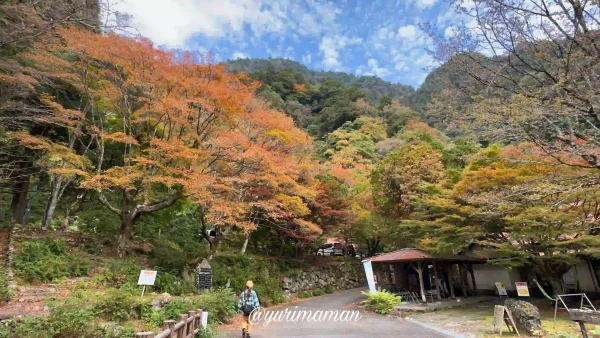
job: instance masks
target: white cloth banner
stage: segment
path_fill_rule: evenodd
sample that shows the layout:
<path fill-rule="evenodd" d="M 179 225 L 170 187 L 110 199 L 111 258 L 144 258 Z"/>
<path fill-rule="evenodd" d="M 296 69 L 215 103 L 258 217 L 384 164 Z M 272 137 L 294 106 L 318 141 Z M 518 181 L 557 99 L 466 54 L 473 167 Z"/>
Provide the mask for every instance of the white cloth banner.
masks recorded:
<path fill-rule="evenodd" d="M 373 274 L 372 265 L 371 261 L 364 261 L 363 264 L 370 293 L 371 292 L 376 292 L 374 275 Z"/>

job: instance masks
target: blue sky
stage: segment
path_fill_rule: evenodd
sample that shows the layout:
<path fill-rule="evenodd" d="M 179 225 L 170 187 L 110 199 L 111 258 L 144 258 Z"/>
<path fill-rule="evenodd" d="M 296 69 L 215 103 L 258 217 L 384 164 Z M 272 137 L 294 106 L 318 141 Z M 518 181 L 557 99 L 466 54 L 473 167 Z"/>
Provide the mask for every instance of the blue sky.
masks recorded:
<path fill-rule="evenodd" d="M 445 0 L 346 0 L 328 1 L 306 0 L 111 0 L 115 9 L 132 15 L 134 25 L 140 33 L 154 41 L 157 45 L 205 53 L 210 51 L 218 62 L 238 58 L 256 58 L 283 57 L 297 61 L 312 69 L 342 71 L 359 75 L 376 75 L 386 80 L 419 87 L 428 72 L 424 69 L 435 65 L 425 50 L 432 42 L 419 27 L 420 23 L 430 22 L 436 24 L 441 33 L 450 32 L 458 18 Z"/>

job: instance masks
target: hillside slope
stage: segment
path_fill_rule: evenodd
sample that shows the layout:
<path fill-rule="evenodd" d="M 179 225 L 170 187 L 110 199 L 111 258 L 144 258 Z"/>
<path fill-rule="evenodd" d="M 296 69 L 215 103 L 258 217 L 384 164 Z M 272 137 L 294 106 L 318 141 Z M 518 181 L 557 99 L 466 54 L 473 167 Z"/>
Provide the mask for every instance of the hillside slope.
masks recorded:
<path fill-rule="evenodd" d="M 289 68 L 302 74 L 308 81 L 317 82 L 328 79 L 339 81 L 347 87 L 355 87 L 363 90 L 369 93 L 370 97 L 373 102 L 377 102 L 385 95 L 395 99 L 404 104 L 408 104 L 415 91 L 413 87 L 405 85 L 391 83 L 383 80 L 375 76 L 357 76 L 343 72 L 325 71 L 319 71 L 311 70 L 299 63 L 288 59 L 276 58 L 274 59 L 240 59 L 227 61 L 226 64 L 229 70 L 235 72 L 245 72 L 250 73 L 267 68 L 269 64 L 278 70 Z"/>

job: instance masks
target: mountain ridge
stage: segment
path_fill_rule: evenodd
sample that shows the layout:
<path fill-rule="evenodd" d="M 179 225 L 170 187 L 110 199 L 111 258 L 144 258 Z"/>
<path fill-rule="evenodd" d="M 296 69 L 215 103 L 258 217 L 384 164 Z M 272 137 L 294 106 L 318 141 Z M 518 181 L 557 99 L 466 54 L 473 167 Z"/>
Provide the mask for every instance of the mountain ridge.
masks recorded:
<path fill-rule="evenodd" d="M 398 83 L 393 83 L 382 79 L 376 76 L 358 76 L 353 74 L 342 72 L 313 70 L 298 62 L 289 59 L 279 58 L 266 59 L 258 58 L 245 58 L 247 59 L 226 60 L 225 64 L 229 71 L 251 73 L 272 66 L 275 70 L 279 70 L 289 68 L 300 73 L 310 82 L 320 82 L 327 79 L 336 80 L 349 87 L 355 87 L 364 90 L 368 92 L 373 102 L 378 102 L 384 96 L 388 96 L 406 105 L 410 105 L 411 99 L 417 90 L 411 86 Z"/>

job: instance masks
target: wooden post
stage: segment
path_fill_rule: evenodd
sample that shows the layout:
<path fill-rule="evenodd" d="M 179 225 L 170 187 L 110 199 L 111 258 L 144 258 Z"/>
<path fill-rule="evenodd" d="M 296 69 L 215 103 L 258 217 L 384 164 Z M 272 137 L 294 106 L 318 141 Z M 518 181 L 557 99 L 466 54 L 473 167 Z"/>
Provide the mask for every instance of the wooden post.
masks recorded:
<path fill-rule="evenodd" d="M 163 322 L 163 331 L 168 330 L 170 331 L 169 337 L 172 338 L 177 338 L 175 332 L 174 334 L 173 330 L 175 323 L 175 321 L 173 320 L 168 320 Z"/>
<path fill-rule="evenodd" d="M 471 275 L 471 279 L 473 287 L 474 296 L 477 296 L 478 294 L 478 292 L 475 278 L 474 274 L 473 265 L 472 263 L 469 263 L 468 266 L 469 271 Z"/>
<path fill-rule="evenodd" d="M 438 301 L 441 301 L 441 297 L 440 290 L 441 285 L 438 274 L 435 260 L 433 260 L 432 263 L 434 272 L 434 276 L 436 281 L 436 293 Z"/>
<path fill-rule="evenodd" d="M 188 332 L 193 335 L 196 328 L 195 325 L 195 319 L 196 311 L 189 311 L 188 314 L 188 318 L 190 319 L 190 323 Z"/>
<path fill-rule="evenodd" d="M 448 276 L 448 285 L 450 293 L 451 299 L 455 299 L 456 298 L 455 295 L 453 283 L 453 279 L 454 265 L 452 264 L 450 264 L 447 272 Z"/>
<path fill-rule="evenodd" d="M 457 264 L 459 270 L 459 274 L 461 286 L 463 297 L 467 297 L 467 291 L 465 283 L 463 270 L 462 265 L 463 264 Z"/>
<path fill-rule="evenodd" d="M 136 333 L 135 338 L 149 338 L 154 337 L 154 332 L 139 332 L 141 333 Z"/>
<path fill-rule="evenodd" d="M 390 291 L 391 293 L 392 289 L 391 291 L 393 284 L 391 273 L 391 265 L 390 263 L 386 263 L 387 267 L 388 281 Z"/>
<path fill-rule="evenodd" d="M 180 322 L 183 321 L 184 323 L 183 327 L 181 328 L 179 337 L 183 337 L 183 338 L 187 337 L 188 333 L 187 328 L 187 321 L 188 315 L 186 314 L 181 314 L 180 317 Z"/>

